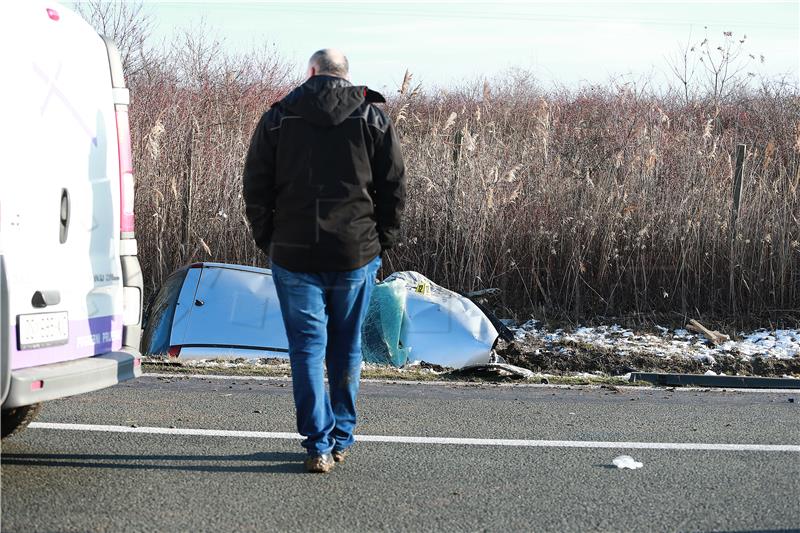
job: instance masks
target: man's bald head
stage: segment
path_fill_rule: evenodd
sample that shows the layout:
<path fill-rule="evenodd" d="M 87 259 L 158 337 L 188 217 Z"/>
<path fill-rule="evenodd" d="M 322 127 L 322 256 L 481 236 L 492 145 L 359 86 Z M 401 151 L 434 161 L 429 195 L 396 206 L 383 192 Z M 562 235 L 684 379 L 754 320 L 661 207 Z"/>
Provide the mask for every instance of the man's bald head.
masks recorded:
<path fill-rule="evenodd" d="M 309 60 L 308 69 L 309 77 L 316 75 L 326 75 L 339 77 L 349 79 L 349 63 L 346 56 L 340 51 L 335 49 L 323 49 L 314 53 Z"/>

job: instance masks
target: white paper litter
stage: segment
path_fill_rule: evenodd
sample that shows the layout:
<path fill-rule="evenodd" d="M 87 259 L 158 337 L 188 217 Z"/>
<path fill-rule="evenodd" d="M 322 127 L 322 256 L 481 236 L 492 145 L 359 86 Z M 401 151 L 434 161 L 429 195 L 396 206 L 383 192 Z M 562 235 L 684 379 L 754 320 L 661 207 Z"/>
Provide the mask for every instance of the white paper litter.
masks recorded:
<path fill-rule="evenodd" d="M 637 469 L 643 467 L 643 463 L 634 460 L 631 456 L 627 455 L 622 455 L 617 457 L 612 461 L 615 466 L 619 469 Z"/>

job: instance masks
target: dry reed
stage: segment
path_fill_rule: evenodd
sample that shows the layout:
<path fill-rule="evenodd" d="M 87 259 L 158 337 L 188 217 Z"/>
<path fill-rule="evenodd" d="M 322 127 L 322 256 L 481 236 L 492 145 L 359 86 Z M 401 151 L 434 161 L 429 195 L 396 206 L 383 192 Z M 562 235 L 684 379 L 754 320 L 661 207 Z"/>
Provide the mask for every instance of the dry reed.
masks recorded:
<path fill-rule="evenodd" d="M 574 318 L 656 314 L 735 316 L 741 320 L 796 319 L 800 301 L 800 102 L 797 86 L 772 81 L 728 95 L 725 99 L 684 98 L 680 93 L 655 94 L 628 84 L 545 91 L 526 73 L 512 73 L 502 79 L 476 82 L 472 87 L 427 92 L 412 85 L 407 72 L 400 90 L 386 106 L 401 134 L 408 170 L 409 195 L 402 244 L 386 256 L 384 271 L 414 269 L 455 290 L 500 287 L 507 313 L 568 316 Z M 250 135 L 261 113 L 299 81 L 290 74 L 294 71 L 271 50 L 245 56 L 226 56 L 219 45 L 187 35 L 162 56 L 145 64 L 131 82 L 133 101 L 131 108 L 137 189 L 136 212 L 141 259 L 150 293 L 157 288 L 171 271 L 191 261 L 206 260 L 262 265 L 267 261 L 252 245 L 242 210 L 240 174 Z M 734 235 L 731 227 L 732 155 L 738 142 L 748 145 L 741 210 Z"/>

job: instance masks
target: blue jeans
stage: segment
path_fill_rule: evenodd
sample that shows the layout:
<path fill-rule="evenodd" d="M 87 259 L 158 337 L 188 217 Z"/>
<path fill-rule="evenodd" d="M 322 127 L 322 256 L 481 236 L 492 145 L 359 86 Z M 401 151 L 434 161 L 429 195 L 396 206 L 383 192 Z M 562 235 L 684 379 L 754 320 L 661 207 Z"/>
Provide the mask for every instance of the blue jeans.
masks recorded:
<path fill-rule="evenodd" d="M 306 437 L 302 444 L 311 456 L 348 448 L 354 441 L 353 433 L 356 423 L 356 398 L 359 387 L 362 357 L 361 346 L 361 326 L 367 311 L 376 274 L 382 262 L 379 255 L 363 267 L 352 271 L 305 273 L 288 271 L 273 263 L 272 271 L 288 340 L 298 432 Z M 327 367 L 330 394 L 326 394 L 323 367 Z"/>

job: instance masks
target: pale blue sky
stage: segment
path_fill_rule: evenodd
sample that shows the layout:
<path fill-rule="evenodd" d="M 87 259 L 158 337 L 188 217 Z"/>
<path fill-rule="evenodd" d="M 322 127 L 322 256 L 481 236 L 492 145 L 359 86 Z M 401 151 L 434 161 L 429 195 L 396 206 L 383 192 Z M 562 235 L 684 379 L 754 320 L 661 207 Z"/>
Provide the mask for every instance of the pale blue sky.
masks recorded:
<path fill-rule="evenodd" d="M 733 31 L 735 36 L 747 35 L 746 52 L 765 56 L 765 63 L 754 62 L 750 70 L 769 75 L 788 74 L 796 84 L 800 70 L 800 2 L 512 2 L 372 2 L 147 2 L 146 9 L 153 15 L 157 37 L 168 37 L 186 28 L 196 28 L 204 19 L 206 29 L 232 51 L 254 49 L 271 43 L 301 70 L 311 52 L 323 47 L 339 47 L 349 56 L 353 81 L 382 89 L 395 90 L 407 67 L 414 75 L 414 80 L 428 86 L 447 85 L 484 76 L 491 77 L 513 66 L 531 70 L 543 85 L 605 82 L 611 75 L 626 75 L 636 79 L 650 74 L 656 83 L 662 83 L 667 70 L 665 58 L 675 53 L 679 43 L 702 38 L 707 32 L 712 41 L 722 39 L 722 31 Z"/>

